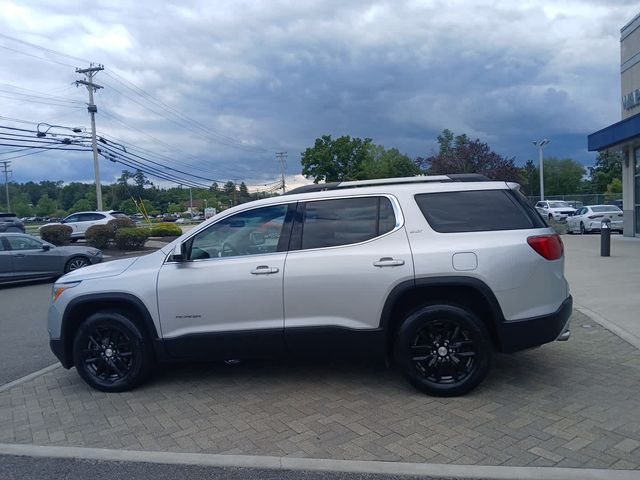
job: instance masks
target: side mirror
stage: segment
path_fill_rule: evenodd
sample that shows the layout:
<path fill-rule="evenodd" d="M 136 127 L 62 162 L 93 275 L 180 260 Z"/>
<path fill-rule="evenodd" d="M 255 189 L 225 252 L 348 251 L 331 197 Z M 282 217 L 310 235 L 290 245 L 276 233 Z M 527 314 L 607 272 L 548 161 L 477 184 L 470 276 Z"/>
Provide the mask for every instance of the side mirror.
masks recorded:
<path fill-rule="evenodd" d="M 259 232 L 253 231 L 255 232 L 251 232 L 250 237 L 252 244 L 255 246 L 261 245 L 265 243 L 265 234 L 261 232 Z"/>
<path fill-rule="evenodd" d="M 186 241 L 185 243 L 181 243 L 175 246 L 171 256 L 171 260 L 175 262 L 184 262 L 188 260 L 187 249 Z"/>
<path fill-rule="evenodd" d="M 47 244 L 43 244 L 42 246 L 42 250 L 45 251 L 49 251 L 51 248 L 51 246 Z"/>

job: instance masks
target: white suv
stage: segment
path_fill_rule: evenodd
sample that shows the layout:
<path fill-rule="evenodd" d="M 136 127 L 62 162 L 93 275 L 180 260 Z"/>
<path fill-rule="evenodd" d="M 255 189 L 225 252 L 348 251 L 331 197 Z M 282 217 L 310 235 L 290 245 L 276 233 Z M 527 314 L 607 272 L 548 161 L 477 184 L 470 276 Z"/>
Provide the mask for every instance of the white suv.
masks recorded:
<path fill-rule="evenodd" d="M 284 354 L 311 356 L 364 355 L 391 359 L 418 389 L 437 396 L 460 395 L 472 389 L 487 375 L 493 351 L 512 352 L 567 338 L 572 301 L 564 274 L 563 243 L 512 184 L 487 180 L 477 175 L 451 175 L 313 185 L 302 187 L 285 195 L 243 204 L 218 214 L 155 253 L 88 267 L 62 277 L 54 286 L 48 321 L 51 348 L 66 369 L 74 365 L 87 384 L 104 391 L 122 391 L 136 386 L 151 373 L 156 362 L 187 359 L 208 360 L 261 358 Z"/>
<path fill-rule="evenodd" d="M 71 214 L 58 223 L 50 223 L 43 226 L 47 226 L 64 224 L 70 226 L 73 230 L 71 234 L 72 241 L 84 238 L 87 229 L 94 225 L 102 225 L 107 224 L 111 219 L 118 218 L 128 217 L 125 213 L 118 211 L 111 210 L 109 211 L 98 211 L 78 212 Z"/>
<path fill-rule="evenodd" d="M 568 202 L 562 201 L 538 201 L 535 206 L 536 210 L 545 218 L 551 220 L 553 219 L 560 222 L 566 221 L 568 217 L 574 215 L 576 211 Z"/>

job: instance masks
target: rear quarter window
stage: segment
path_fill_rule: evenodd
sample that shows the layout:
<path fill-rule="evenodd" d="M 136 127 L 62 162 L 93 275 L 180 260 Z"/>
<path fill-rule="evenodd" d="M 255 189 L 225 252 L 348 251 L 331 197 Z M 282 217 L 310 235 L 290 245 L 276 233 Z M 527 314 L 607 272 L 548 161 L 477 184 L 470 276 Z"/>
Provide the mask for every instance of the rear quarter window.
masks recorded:
<path fill-rule="evenodd" d="M 414 197 L 422 213 L 429 224 L 435 231 L 442 233 L 451 233 L 542 228 L 547 227 L 539 215 L 516 193 L 510 190 L 482 190 L 478 191 L 443 192 L 419 194 Z"/>

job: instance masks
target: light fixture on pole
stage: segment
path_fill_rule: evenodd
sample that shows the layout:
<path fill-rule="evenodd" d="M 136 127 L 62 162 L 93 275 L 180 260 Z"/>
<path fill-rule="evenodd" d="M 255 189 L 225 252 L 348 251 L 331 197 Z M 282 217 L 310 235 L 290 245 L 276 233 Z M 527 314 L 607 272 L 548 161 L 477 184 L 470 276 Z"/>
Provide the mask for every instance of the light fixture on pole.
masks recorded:
<path fill-rule="evenodd" d="M 550 143 L 550 140 L 546 138 L 540 141 L 536 141 L 532 142 L 538 149 L 539 153 L 539 159 L 540 181 L 540 200 L 543 201 L 544 199 L 544 182 L 543 159 L 543 150 L 546 145 Z"/>

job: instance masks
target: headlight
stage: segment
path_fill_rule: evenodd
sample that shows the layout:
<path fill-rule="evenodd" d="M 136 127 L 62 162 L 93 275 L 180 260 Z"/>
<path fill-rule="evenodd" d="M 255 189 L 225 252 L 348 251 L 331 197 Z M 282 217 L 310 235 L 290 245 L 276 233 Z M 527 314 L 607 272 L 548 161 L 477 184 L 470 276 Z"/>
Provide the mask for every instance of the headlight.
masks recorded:
<path fill-rule="evenodd" d="M 63 283 L 58 283 L 53 285 L 52 294 L 52 302 L 55 302 L 65 290 L 72 288 L 80 284 L 80 280 L 75 282 Z"/>

